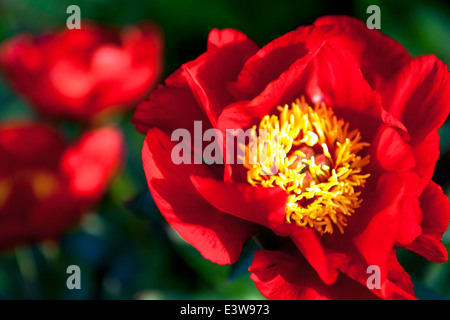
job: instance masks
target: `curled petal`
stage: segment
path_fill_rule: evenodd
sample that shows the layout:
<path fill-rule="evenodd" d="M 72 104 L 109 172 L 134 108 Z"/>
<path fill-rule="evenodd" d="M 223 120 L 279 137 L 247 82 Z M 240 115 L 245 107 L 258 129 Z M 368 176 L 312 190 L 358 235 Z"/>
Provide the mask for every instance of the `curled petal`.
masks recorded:
<path fill-rule="evenodd" d="M 208 202 L 202 196 L 194 187 L 189 178 L 190 174 L 196 174 L 202 177 L 210 177 L 215 175 L 202 165 L 175 165 L 171 159 L 171 148 L 173 144 L 163 132 L 157 129 L 150 129 L 145 140 L 142 152 L 144 168 L 150 190 L 155 201 L 162 214 L 171 226 L 179 233 L 181 237 L 196 248 L 207 259 L 219 264 L 228 264 L 236 262 L 241 252 L 243 244 L 259 229 L 254 224 L 227 214 L 219 210 Z"/>
<path fill-rule="evenodd" d="M 427 259 L 434 262 L 442 263 L 448 261 L 448 256 L 446 248 L 441 242 L 443 233 L 446 231 L 449 223 L 450 215 L 450 204 L 448 198 L 443 192 L 440 186 L 431 181 L 424 191 L 419 200 L 422 209 L 423 219 L 421 224 L 422 228 L 422 234 L 409 245 L 405 247 L 421 255 Z"/>

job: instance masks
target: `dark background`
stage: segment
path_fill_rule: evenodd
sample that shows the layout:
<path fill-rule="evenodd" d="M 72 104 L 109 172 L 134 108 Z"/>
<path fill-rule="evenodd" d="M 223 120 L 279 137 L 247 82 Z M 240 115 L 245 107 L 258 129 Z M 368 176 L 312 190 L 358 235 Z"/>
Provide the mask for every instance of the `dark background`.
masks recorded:
<path fill-rule="evenodd" d="M 144 137 L 136 132 L 130 122 L 131 112 L 116 120 L 125 133 L 128 145 L 127 164 L 121 175 L 115 180 L 100 206 L 85 217 L 81 223 L 66 234 L 60 245 L 45 243 L 18 248 L 0 255 L 0 299 L 257 299 L 262 299 L 247 271 L 255 245 L 248 243 L 240 261 L 234 266 L 219 266 L 203 259 L 197 251 L 183 241 L 164 221 L 149 195 L 140 159 L 140 151 Z M 375 4 L 381 8 L 381 31 L 403 44 L 412 55 L 434 54 L 446 64 L 450 64 L 450 7 L 446 1 L 307 1 L 267 0 L 252 1 L 234 0 L 230 1 L 218 0 L 113 0 L 85 1 L 47 0 L 0 0 L 0 42 L 21 32 L 37 33 L 66 27 L 66 7 L 75 4 L 81 8 L 81 18 L 115 26 L 124 26 L 149 19 L 160 25 L 165 35 L 164 78 L 184 63 L 195 58 L 205 51 L 208 33 L 213 28 L 237 28 L 262 45 L 302 25 L 310 24 L 319 16 L 330 14 L 344 14 L 354 16 L 364 21 L 370 16 L 366 12 L 368 5 Z M 450 299 L 450 264 L 432 264 L 412 253 L 399 251 L 400 262 L 413 278 L 417 297 L 424 299 Z M 4 79 L 0 77 L 0 122 L 15 118 L 32 118 L 36 116 L 23 99 L 14 93 Z M 450 121 L 439 130 L 441 138 L 441 156 L 437 165 L 434 180 L 442 186 L 448 196 L 450 192 Z M 82 290 L 68 290 L 66 286 L 66 268 L 73 264 L 81 267 Z M 450 234 L 446 233 L 443 240 L 445 246 L 450 247 Z"/>

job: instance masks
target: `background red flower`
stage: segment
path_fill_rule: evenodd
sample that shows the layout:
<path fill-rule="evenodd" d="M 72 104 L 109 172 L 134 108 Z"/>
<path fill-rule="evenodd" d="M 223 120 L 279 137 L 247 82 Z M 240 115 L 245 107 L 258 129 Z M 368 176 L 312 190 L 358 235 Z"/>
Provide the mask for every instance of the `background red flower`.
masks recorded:
<path fill-rule="evenodd" d="M 59 133 L 46 125 L 30 122 L 12 122 L 0 125 L 0 249 L 7 249 L 20 245 L 51 239 L 56 240 L 79 220 L 81 216 L 96 205 L 104 194 L 113 176 L 117 173 L 123 162 L 124 143 L 122 135 L 118 129 L 107 127 L 87 132 L 76 142 L 70 143 Z"/>
<path fill-rule="evenodd" d="M 48 33 L 35 37 L 28 33 L 19 34 L 4 42 L 0 49 L 0 67 L 16 90 L 25 96 L 38 111 L 50 117 L 88 121 L 105 112 L 123 112 L 133 107 L 155 84 L 162 71 L 162 58 L 163 42 L 161 32 L 157 26 L 150 23 L 139 26 L 130 26 L 117 31 L 90 23 L 84 22 L 81 29 L 63 29 L 58 32 Z"/>

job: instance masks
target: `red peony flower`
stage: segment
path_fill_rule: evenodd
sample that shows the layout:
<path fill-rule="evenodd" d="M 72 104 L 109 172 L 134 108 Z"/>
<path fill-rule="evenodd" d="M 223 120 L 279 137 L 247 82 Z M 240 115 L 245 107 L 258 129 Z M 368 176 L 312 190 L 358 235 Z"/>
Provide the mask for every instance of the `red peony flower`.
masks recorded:
<path fill-rule="evenodd" d="M 59 236 L 77 221 L 83 213 L 92 208 L 100 199 L 106 190 L 106 186 L 120 166 L 123 152 L 123 139 L 119 130 L 107 127 L 87 132 L 76 143 L 68 144 L 62 136 L 52 129 L 42 124 L 16 122 L 1 124 L 0 129 L 0 248 L 5 249 L 22 244 L 49 239 L 54 239 Z"/>
<path fill-rule="evenodd" d="M 29 34 L 21 34 L 4 42 L 0 48 L 0 65 L 8 79 L 17 90 L 24 95 L 39 112 L 52 117 L 88 121 L 104 112 L 121 111 L 127 110 L 144 97 L 158 79 L 161 72 L 162 56 L 162 36 L 158 28 L 152 25 L 134 26 L 116 32 L 83 22 L 81 29 L 65 29 L 55 33 L 34 37 Z"/>
<path fill-rule="evenodd" d="M 446 119 L 450 108 L 449 72 L 446 66 L 433 55 L 412 58 L 400 44 L 376 30 L 370 30 L 360 21 L 353 18 L 329 16 L 318 19 L 312 26 L 303 26 L 271 42 L 261 49 L 251 40 L 237 30 L 212 30 L 209 36 L 207 52 L 178 69 L 137 108 L 133 120 L 137 130 L 146 135 L 142 153 L 143 163 L 150 190 L 161 212 L 174 229 L 207 259 L 220 264 L 236 263 L 245 241 L 254 236 L 266 250 L 256 251 L 250 270 L 252 279 L 262 294 L 270 299 L 411 299 L 415 297 L 412 282 L 397 260 L 395 248 L 409 249 L 434 262 L 446 262 L 447 252 L 440 240 L 448 225 L 450 213 L 449 199 L 431 179 L 439 153 L 438 129 Z M 371 266 L 379 270 L 379 286 L 367 286 Z M 246 140 L 230 144 L 228 138 L 240 132 L 249 132 Z M 241 162 L 232 161 L 239 150 L 244 157 Z M 261 129 L 266 130 L 268 139 L 259 134 Z M 214 128 L 215 135 L 205 133 Z M 211 149 L 219 150 L 219 158 Z"/>

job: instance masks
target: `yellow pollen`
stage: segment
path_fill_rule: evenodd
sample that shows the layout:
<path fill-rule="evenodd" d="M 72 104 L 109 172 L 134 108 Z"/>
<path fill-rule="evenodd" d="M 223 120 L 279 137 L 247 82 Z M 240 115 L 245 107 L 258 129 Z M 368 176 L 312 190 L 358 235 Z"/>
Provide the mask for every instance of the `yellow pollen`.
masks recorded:
<path fill-rule="evenodd" d="M 286 191 L 288 195 L 285 210 L 286 222 L 313 228 L 321 234 L 332 233 L 336 226 L 342 234 L 347 224 L 347 217 L 352 215 L 362 202 L 359 197 L 367 179 L 370 175 L 362 173 L 362 168 L 369 163 L 369 155 L 362 157 L 357 154 L 370 143 L 361 142 L 360 132 L 356 129 L 349 131 L 349 124 L 335 116 L 323 103 L 316 104 L 314 108 L 308 105 L 302 97 L 290 105 L 278 106 L 279 115 L 265 115 L 258 126 L 253 126 L 249 144 L 239 146 L 245 153 L 244 167 L 248 169 L 247 180 L 252 186 L 279 187 Z"/>
<path fill-rule="evenodd" d="M 35 171 L 30 176 L 30 184 L 32 188 L 37 199 L 41 200 L 49 197 L 53 195 L 56 191 L 59 185 L 57 178 L 53 174 L 43 171 Z"/>
<path fill-rule="evenodd" d="M 10 182 L 6 179 L 0 179 L 0 208 L 2 208 L 5 204 L 9 196 L 11 191 L 11 187 Z"/>

